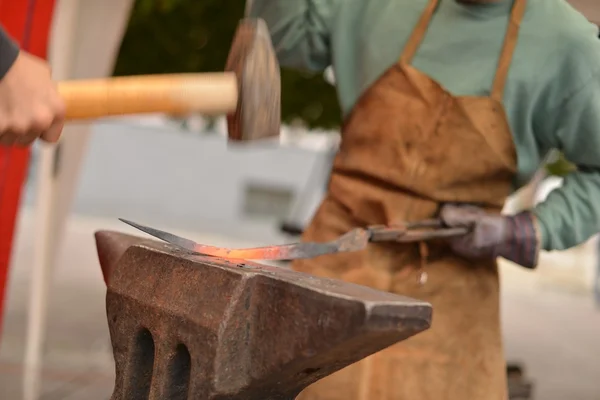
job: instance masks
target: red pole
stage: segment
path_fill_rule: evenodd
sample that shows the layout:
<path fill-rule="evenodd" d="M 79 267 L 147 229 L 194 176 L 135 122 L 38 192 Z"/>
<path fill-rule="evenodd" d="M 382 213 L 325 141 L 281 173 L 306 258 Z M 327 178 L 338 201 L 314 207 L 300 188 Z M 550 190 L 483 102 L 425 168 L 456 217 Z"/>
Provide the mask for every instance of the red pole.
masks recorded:
<path fill-rule="evenodd" d="M 0 147 L 0 331 L 3 319 L 4 302 L 16 223 L 19 209 L 22 186 L 25 180 L 30 154 L 30 148 Z M 9 34 L 20 43 L 21 48 L 41 58 L 46 58 L 51 24 L 55 0 L 0 0 L 0 22 Z"/>

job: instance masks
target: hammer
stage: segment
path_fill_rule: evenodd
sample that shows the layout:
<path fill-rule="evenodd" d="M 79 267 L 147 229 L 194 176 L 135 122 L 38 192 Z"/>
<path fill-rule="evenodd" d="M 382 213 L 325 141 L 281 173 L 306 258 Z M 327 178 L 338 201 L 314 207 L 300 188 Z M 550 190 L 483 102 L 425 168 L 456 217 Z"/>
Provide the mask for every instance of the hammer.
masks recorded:
<path fill-rule="evenodd" d="M 120 115 L 163 112 L 174 115 L 182 115 L 195 112 L 207 115 L 227 115 L 229 140 L 240 141 L 253 140 L 278 136 L 280 132 L 280 97 L 281 87 L 279 67 L 266 24 L 262 19 L 244 19 L 238 25 L 226 64 L 225 72 L 219 73 L 174 74 L 121 77 L 103 79 L 66 81 L 58 83 L 58 90 L 66 105 L 66 120 L 73 121 Z"/>
<path fill-rule="evenodd" d="M 102 231 L 96 233 L 97 250 L 103 273 L 108 282 L 106 301 L 107 315 L 116 368 L 115 388 L 111 400 L 179 400 L 192 399 L 215 400 L 293 400 L 309 385 L 347 366 L 431 327 L 431 304 L 341 281 L 317 277 L 287 269 L 228 259 L 193 255 L 167 244 L 116 232 Z"/>

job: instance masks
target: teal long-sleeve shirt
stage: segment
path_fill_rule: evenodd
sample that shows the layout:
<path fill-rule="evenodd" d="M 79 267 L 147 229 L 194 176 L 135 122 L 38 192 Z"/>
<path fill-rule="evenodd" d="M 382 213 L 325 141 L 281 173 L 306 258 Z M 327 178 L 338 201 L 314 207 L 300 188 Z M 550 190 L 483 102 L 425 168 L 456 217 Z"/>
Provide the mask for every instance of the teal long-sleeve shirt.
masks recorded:
<path fill-rule="evenodd" d="M 504 100 L 518 156 L 518 171 L 514 184 L 515 190 L 527 184 L 550 149 L 562 150 L 567 159 L 578 166 L 578 170 L 567 176 L 562 187 L 553 191 L 534 211 L 539 222 L 543 250 L 561 250 L 581 244 L 600 230 L 600 42 L 597 28 L 564 0 L 529 0 L 504 93 Z M 267 22 L 281 65 L 317 71 L 333 66 L 339 99 L 344 115 L 349 112 L 363 91 L 398 59 L 428 0 L 254 0 L 249 13 Z M 456 95 L 489 95 L 506 31 L 513 0 L 500 0 L 494 3 L 475 5 L 462 4 L 452 0 L 441 0 L 424 40 L 414 58 L 413 65 L 439 82 Z"/>

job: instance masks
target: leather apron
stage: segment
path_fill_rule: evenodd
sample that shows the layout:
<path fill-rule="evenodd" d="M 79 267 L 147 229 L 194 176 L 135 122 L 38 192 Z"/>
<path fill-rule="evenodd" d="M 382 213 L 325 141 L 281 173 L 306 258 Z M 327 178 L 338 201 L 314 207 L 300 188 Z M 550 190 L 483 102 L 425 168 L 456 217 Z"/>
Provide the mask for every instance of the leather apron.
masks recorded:
<path fill-rule="evenodd" d="M 516 152 L 503 104 L 503 92 L 527 0 L 515 0 L 496 74 L 489 97 L 455 96 L 434 80 L 410 65 L 440 0 L 431 0 L 423 13 L 398 62 L 387 70 L 361 97 L 344 123 L 340 148 L 335 160 L 327 194 L 302 239 L 308 241 L 329 241 L 355 227 L 419 220 L 436 216 L 442 203 L 455 202 L 478 204 L 489 212 L 499 213 L 511 191 L 511 184 L 516 171 Z M 362 252 L 322 256 L 314 259 L 295 261 L 293 268 L 300 271 L 352 282 L 430 302 L 434 309 L 431 329 L 346 368 L 307 388 L 300 396 L 302 400 L 505 400 L 507 396 L 506 370 L 502 344 L 499 303 L 499 278 L 496 261 L 474 262 L 452 254 L 444 243 L 415 244 L 372 244 Z"/>

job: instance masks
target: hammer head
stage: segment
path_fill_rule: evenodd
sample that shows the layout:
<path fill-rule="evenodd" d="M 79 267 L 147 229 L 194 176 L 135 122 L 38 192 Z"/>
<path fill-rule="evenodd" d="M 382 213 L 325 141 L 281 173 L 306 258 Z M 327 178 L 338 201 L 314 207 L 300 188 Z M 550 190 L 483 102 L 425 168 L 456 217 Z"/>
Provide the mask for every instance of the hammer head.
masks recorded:
<path fill-rule="evenodd" d="M 188 254 L 166 244 L 140 239 L 133 246 L 133 237 L 113 232 L 98 232 L 96 236 L 101 262 L 116 264 L 101 266 L 110 275 L 107 297 L 107 313 L 116 366 L 116 382 L 112 400 L 145 398 L 160 399 L 198 399 L 291 400 L 310 384 L 348 365 L 428 328 L 431 321 L 431 306 L 426 303 L 340 281 L 320 278 L 286 269 Z"/>
<path fill-rule="evenodd" d="M 226 71 L 236 72 L 238 84 L 238 102 L 236 112 L 227 116 L 229 140 L 242 141 L 261 139 L 278 136 L 280 132 L 281 106 L 281 82 L 279 66 L 266 24 L 263 20 L 255 19 L 245 19 L 240 22 L 235 35 L 226 65 Z"/>

